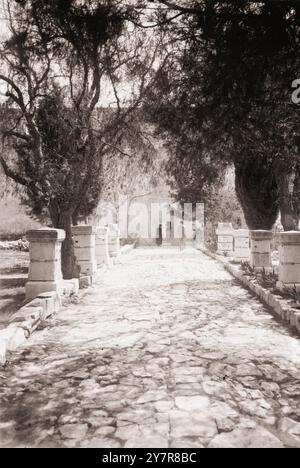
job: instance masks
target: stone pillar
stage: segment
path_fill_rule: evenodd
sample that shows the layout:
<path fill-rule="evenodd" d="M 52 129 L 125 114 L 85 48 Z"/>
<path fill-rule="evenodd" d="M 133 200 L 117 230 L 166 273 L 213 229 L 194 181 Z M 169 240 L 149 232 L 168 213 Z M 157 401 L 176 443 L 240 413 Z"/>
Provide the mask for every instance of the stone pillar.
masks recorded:
<path fill-rule="evenodd" d="M 234 251 L 233 256 L 236 261 L 249 261 L 250 257 L 250 250 L 249 231 L 246 229 L 241 229 L 237 230 L 234 230 Z"/>
<path fill-rule="evenodd" d="M 218 248 L 217 253 L 222 254 L 226 254 L 231 256 L 233 252 L 233 228 L 231 223 L 218 223 L 218 227 L 217 228 L 216 233 L 218 237 Z"/>
<path fill-rule="evenodd" d="M 203 249 L 205 246 L 205 205 L 202 203 L 197 203 L 196 206 L 196 219 L 195 223 L 196 239 L 196 248 L 199 249 Z"/>
<path fill-rule="evenodd" d="M 120 232 L 119 228 L 117 224 L 110 224 L 109 227 L 108 243 L 109 253 L 110 257 L 114 258 L 119 256 L 120 252 Z"/>
<path fill-rule="evenodd" d="M 108 227 L 102 226 L 98 226 L 100 227 L 96 227 L 96 257 L 97 265 L 99 266 L 103 264 L 109 264 L 109 256 L 108 241 L 109 231 Z"/>
<path fill-rule="evenodd" d="M 32 230 L 27 233 L 26 237 L 30 244 L 29 249 L 30 261 L 28 282 L 26 284 L 26 299 L 31 300 L 35 298 L 40 294 L 44 292 L 56 291 L 59 294 L 61 294 L 63 283 L 61 264 L 61 247 L 62 243 L 65 238 L 65 232 L 62 230 L 45 228 L 47 229 Z"/>
<path fill-rule="evenodd" d="M 279 276 L 278 287 L 282 289 L 285 287 L 289 287 L 293 288 L 295 285 L 298 291 L 300 288 L 300 231 L 291 231 L 289 232 L 279 233 L 278 238 L 280 243 L 279 252 L 280 256 L 279 263 Z"/>
<path fill-rule="evenodd" d="M 88 225 L 80 225 L 78 226 L 73 226 L 72 229 L 73 241 L 74 239 L 75 254 L 77 259 L 77 263 L 80 268 L 80 273 L 84 275 L 93 276 L 97 270 L 97 266 L 95 250 L 95 235 L 96 231 L 94 226 Z"/>
<path fill-rule="evenodd" d="M 250 232 L 251 246 L 250 263 L 251 267 L 258 271 L 265 269 L 266 271 L 270 271 L 272 269 L 271 248 L 271 242 L 273 238 L 273 232 L 264 230 L 254 230 Z"/>

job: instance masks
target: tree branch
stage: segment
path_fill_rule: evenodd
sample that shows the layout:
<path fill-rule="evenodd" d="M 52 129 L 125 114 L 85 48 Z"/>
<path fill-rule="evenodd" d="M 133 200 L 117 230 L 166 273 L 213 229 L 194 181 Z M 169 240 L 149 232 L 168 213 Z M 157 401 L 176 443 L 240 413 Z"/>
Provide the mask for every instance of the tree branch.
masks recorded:
<path fill-rule="evenodd" d="M 174 1 L 164 0 L 158 0 L 158 2 L 165 5 L 171 9 L 175 11 L 178 11 L 182 13 L 188 13 L 197 14 L 201 13 L 201 11 L 200 7 L 198 8 L 192 7 L 194 8 L 183 6 L 181 6 L 176 3 L 172 2 Z M 215 3 L 219 3 L 219 1 L 215 0 Z"/>
<path fill-rule="evenodd" d="M 28 187 L 29 184 L 27 180 L 10 168 L 2 156 L 0 156 L 0 162 L 6 176 L 12 179 L 17 183 L 26 187 Z"/>
<path fill-rule="evenodd" d="M 28 135 L 20 133 L 20 132 L 13 130 L 1 130 L 1 134 L 2 133 L 4 138 L 10 137 L 15 137 L 23 140 L 27 142 L 31 141 L 30 140 L 30 138 Z"/>

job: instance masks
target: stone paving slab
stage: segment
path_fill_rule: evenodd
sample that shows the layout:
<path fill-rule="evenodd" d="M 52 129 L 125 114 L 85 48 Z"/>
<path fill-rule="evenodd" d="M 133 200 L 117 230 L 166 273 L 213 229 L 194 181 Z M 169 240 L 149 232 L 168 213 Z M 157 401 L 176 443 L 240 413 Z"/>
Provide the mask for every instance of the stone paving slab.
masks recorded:
<path fill-rule="evenodd" d="M 83 303 L 71 306 L 59 312 L 46 329 L 35 333 L 13 358 L 9 366 L 0 372 L 0 447 L 145 447 L 149 448 L 184 447 L 300 447 L 300 347 L 298 338 L 276 321 L 258 300 L 245 290 L 216 262 L 199 252 L 161 249 L 138 249 L 104 274 L 102 280 L 86 295 Z"/>

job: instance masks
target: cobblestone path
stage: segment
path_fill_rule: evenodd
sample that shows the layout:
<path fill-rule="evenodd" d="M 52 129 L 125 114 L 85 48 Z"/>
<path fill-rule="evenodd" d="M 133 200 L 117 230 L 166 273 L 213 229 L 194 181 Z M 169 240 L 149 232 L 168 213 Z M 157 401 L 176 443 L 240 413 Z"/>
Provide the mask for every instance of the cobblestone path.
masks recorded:
<path fill-rule="evenodd" d="M 45 329 L 34 334 L 5 370 L 0 371 L 0 446 L 31 447 L 159 447 L 300 447 L 300 350 L 299 339 L 277 322 L 262 304 L 241 287 L 214 261 L 195 251 L 147 249 L 135 251 L 110 270 L 96 287 L 88 292 L 83 302 L 61 311 Z"/>

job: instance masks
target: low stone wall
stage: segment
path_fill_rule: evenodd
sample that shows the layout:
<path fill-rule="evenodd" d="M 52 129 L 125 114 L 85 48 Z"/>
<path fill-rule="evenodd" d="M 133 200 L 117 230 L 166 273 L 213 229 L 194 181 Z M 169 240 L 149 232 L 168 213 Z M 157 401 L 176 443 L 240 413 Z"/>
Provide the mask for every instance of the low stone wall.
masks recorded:
<path fill-rule="evenodd" d="M 82 275 L 80 279 L 64 280 L 60 280 L 60 286 L 57 291 L 53 291 L 37 293 L 37 297 L 33 298 L 16 312 L 10 319 L 9 324 L 6 328 L 0 331 L 0 365 L 5 365 L 9 354 L 14 351 L 26 341 L 36 329 L 54 314 L 57 313 L 69 297 L 78 295 L 80 289 L 85 289 L 89 287 L 103 275 L 104 271 L 118 261 L 118 257 L 113 257 L 111 263 L 99 265 L 97 271 L 90 275 Z M 129 254 L 135 248 L 135 244 L 130 245 L 126 245 L 120 248 L 119 255 Z M 60 256 L 57 257 L 57 248 L 50 259 L 54 261 L 60 260 Z M 49 264 L 49 255 L 45 257 Z M 44 244 L 41 253 L 45 250 L 45 246 Z M 49 249 L 46 247 L 47 254 Z M 46 234 L 44 229 L 43 235 Z"/>
<path fill-rule="evenodd" d="M 70 296 L 77 295 L 79 291 L 79 280 L 64 280 L 62 286 L 61 295 L 55 291 L 45 292 L 40 294 L 35 298 L 27 303 L 11 316 L 7 327 L 0 331 L 0 364 L 3 365 L 7 362 L 7 358 L 8 354 L 14 351 L 26 341 L 30 336 L 41 324 L 55 313 L 59 311 L 61 307 Z"/>
<path fill-rule="evenodd" d="M 28 252 L 29 250 L 29 242 L 25 239 L 17 239 L 19 240 L 11 241 L 0 241 L 0 250 L 12 250 L 17 251 Z"/>
<path fill-rule="evenodd" d="M 291 307 L 291 301 L 274 294 L 257 283 L 255 280 L 248 277 L 241 272 L 238 265 L 231 264 L 228 259 L 215 254 L 204 248 L 201 251 L 223 265 L 226 270 L 248 289 L 252 292 L 266 305 L 271 308 L 275 316 L 280 319 L 286 324 L 292 327 L 300 335 L 300 311 Z"/>

